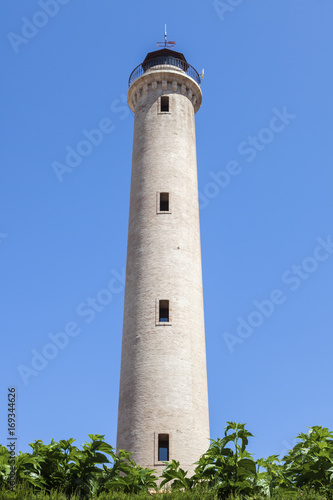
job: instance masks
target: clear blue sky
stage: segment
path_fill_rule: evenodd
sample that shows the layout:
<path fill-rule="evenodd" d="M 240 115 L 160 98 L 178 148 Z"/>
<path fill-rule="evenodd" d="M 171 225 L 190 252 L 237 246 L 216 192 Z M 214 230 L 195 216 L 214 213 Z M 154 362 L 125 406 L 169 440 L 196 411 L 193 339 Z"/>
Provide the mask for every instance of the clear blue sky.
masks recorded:
<path fill-rule="evenodd" d="M 333 225 L 332 167 L 333 83 L 333 3 L 329 0 L 225 1 L 215 8 L 213 1 L 58 0 L 57 7 L 46 2 L 18 0 L 1 4 L 1 154 L 0 215 L 1 356 L 0 443 L 7 439 L 6 410 L 7 386 L 17 386 L 18 449 L 27 451 L 29 441 L 74 438 L 80 446 L 91 432 L 105 434 L 107 441 L 115 446 L 120 360 L 133 124 L 133 116 L 125 103 L 129 74 L 163 38 L 164 22 L 168 24 L 169 37 L 197 70 L 205 69 L 202 106 L 196 116 L 197 142 L 211 437 L 222 436 L 226 420 L 245 422 L 256 437 L 249 445 L 256 457 L 285 452 L 295 436 L 313 424 L 333 428 L 332 369 L 333 335 Z M 46 346 L 66 327 L 71 336 L 63 349 Z M 33 357 L 45 349 L 50 359 L 32 367 Z M 85 134 L 96 128 L 103 128 L 87 145 Z M 61 163 L 68 171 L 56 175 Z M 81 157 L 68 153 L 79 147 Z M 95 298 L 95 309 L 88 303 Z"/>

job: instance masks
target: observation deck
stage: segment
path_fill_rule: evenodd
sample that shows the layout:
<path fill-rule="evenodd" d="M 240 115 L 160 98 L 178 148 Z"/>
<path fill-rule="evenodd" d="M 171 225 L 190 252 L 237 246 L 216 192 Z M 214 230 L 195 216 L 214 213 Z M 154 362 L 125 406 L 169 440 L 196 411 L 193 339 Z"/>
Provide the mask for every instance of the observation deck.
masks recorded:
<path fill-rule="evenodd" d="M 133 70 L 129 78 L 129 87 L 141 76 L 150 70 L 164 69 L 162 66 L 168 66 L 165 69 L 177 69 L 190 77 L 200 86 L 201 80 L 199 74 L 195 68 L 189 64 L 187 62 L 183 54 L 166 48 L 148 53 L 144 61 Z"/>

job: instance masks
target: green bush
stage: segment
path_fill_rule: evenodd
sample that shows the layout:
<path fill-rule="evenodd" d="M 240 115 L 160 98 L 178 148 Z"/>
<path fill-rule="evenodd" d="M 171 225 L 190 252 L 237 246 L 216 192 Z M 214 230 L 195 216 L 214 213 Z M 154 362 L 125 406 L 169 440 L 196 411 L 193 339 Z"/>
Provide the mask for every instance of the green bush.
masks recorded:
<path fill-rule="evenodd" d="M 140 466 L 133 461 L 129 452 L 121 450 L 116 454 L 114 448 L 105 442 L 103 435 L 89 435 L 90 440 L 80 449 L 74 445 L 75 439 L 53 441 L 47 445 L 38 440 L 31 444 L 32 453 L 19 453 L 15 460 L 15 491 L 11 491 L 11 467 L 9 451 L 0 444 L 0 500 L 86 500 L 90 499 L 109 500 L 146 500 L 155 498 L 159 500 L 209 500 L 222 499 L 245 500 L 252 499 L 261 500 L 269 498 L 280 500 L 298 499 L 307 500 L 333 500 L 333 434 L 327 429 L 319 426 L 311 427 L 308 433 L 302 433 L 297 437 L 299 441 L 281 461 L 277 455 L 255 461 L 247 450 L 248 440 L 252 435 L 243 425 L 228 421 L 223 438 L 212 440 L 209 448 L 196 464 L 195 472 L 192 477 L 188 477 L 188 472 L 182 469 L 179 462 L 173 460 L 165 465 L 159 486 L 155 471 Z M 170 491 L 160 491 L 168 487 Z"/>

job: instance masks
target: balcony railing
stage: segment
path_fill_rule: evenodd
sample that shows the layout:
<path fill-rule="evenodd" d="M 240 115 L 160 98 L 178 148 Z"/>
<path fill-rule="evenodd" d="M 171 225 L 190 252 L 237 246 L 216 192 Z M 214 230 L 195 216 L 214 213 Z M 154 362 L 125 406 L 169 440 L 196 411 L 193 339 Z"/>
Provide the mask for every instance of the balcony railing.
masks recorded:
<path fill-rule="evenodd" d="M 150 60 L 137 66 L 132 72 L 129 78 L 129 87 L 137 79 L 150 69 L 156 66 L 167 65 L 176 67 L 183 71 L 200 85 L 200 77 L 196 69 L 183 60 L 175 58 L 171 56 L 161 56 Z"/>

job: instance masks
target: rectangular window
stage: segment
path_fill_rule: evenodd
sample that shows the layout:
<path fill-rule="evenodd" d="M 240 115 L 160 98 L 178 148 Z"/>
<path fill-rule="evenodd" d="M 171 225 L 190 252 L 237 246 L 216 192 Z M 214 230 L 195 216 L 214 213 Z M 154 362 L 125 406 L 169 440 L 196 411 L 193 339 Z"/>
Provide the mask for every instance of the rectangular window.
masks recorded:
<path fill-rule="evenodd" d="M 167 434 L 159 434 L 158 437 L 158 461 L 168 461 L 169 459 L 169 435 Z"/>
<path fill-rule="evenodd" d="M 169 112 L 169 96 L 161 96 L 161 112 Z"/>
<path fill-rule="evenodd" d="M 156 213 L 159 214 L 171 214 L 172 212 L 172 193 L 170 192 L 157 192 L 156 195 Z"/>
<path fill-rule="evenodd" d="M 159 303 L 159 322 L 169 322 L 169 301 L 167 300 L 160 300 Z"/>
<path fill-rule="evenodd" d="M 159 207 L 159 211 L 162 212 L 168 212 L 169 210 L 169 193 L 160 193 Z"/>
<path fill-rule="evenodd" d="M 173 323 L 172 322 L 172 301 L 170 300 L 164 300 L 166 299 L 161 300 L 157 297 L 155 300 L 155 326 L 159 327 L 163 326 L 167 327 L 171 327 Z M 157 436 L 156 434 L 156 438 L 157 440 Z"/>

